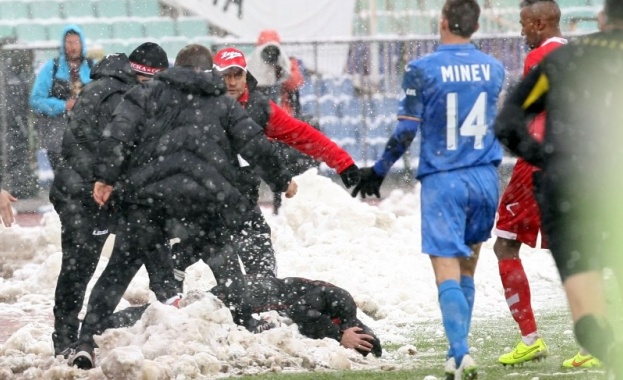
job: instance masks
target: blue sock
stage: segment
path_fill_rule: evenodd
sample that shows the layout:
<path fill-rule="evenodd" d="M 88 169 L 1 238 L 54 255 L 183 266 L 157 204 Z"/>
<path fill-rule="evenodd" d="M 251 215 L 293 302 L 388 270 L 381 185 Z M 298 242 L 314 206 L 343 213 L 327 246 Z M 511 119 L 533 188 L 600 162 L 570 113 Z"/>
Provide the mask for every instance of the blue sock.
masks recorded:
<path fill-rule="evenodd" d="M 464 355 L 468 354 L 467 333 L 467 322 L 469 310 L 468 303 L 458 282 L 454 280 L 446 280 L 438 286 L 438 294 L 443 324 L 447 338 L 450 344 L 450 350 L 453 354 L 457 367 L 459 366 Z"/>
<path fill-rule="evenodd" d="M 462 275 L 460 280 L 460 285 L 463 293 L 467 301 L 469 309 L 467 324 L 467 332 L 469 333 L 471 325 L 471 320 L 475 298 L 475 286 L 473 277 Z"/>
<path fill-rule="evenodd" d="M 473 311 L 473 307 L 475 298 L 475 286 L 473 277 L 462 275 L 461 278 L 460 284 L 462 291 L 466 298 L 469 309 L 469 315 L 467 321 L 467 332 L 469 333 L 471 325 L 471 319 Z M 446 357 L 447 359 L 454 356 L 451 346 L 448 350 Z"/>

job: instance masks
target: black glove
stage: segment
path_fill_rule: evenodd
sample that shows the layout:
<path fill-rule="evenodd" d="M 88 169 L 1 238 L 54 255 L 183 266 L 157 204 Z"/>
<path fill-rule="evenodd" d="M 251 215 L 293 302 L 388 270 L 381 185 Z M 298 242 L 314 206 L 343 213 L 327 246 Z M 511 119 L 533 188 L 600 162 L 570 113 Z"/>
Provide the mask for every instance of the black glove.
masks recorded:
<path fill-rule="evenodd" d="M 361 177 L 359 182 L 354 189 L 352 193 L 352 197 L 356 197 L 359 192 L 363 198 L 374 195 L 378 198 L 380 198 L 380 188 L 383 181 L 384 177 L 379 175 L 375 173 L 372 167 L 360 169 L 360 175 Z"/>
<path fill-rule="evenodd" d="M 346 188 L 349 188 L 358 184 L 360 180 L 361 174 L 360 176 L 360 171 L 356 164 L 353 164 L 347 168 L 339 174 Z"/>

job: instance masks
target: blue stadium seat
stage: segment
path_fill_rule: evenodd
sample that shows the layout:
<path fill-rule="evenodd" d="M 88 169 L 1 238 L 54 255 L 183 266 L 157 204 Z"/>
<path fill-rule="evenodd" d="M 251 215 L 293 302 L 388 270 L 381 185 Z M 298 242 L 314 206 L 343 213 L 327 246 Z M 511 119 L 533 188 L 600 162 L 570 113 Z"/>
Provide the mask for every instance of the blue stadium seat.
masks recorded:
<path fill-rule="evenodd" d="M 191 18 L 181 17 L 176 20 L 176 25 L 177 35 L 192 38 L 199 36 L 204 36 L 208 34 L 208 24 L 206 20 L 201 18 Z"/>
<path fill-rule="evenodd" d="M 105 55 L 117 53 L 124 53 L 128 56 L 132 50 L 134 46 L 127 43 L 127 42 L 122 41 L 116 40 L 101 41 Z"/>
<path fill-rule="evenodd" d="M 48 40 L 55 41 L 60 41 L 62 36 L 62 33 L 64 29 L 68 23 L 65 21 L 59 20 L 59 21 L 48 23 L 46 25 L 48 31 L 47 36 L 48 34 Z"/>
<path fill-rule="evenodd" d="M 170 61 L 174 61 L 179 51 L 183 48 L 188 44 L 188 40 L 181 38 L 171 38 L 165 39 L 160 40 L 159 44 L 165 51 Z"/>
<path fill-rule="evenodd" d="M 0 25 L 0 37 L 10 37 L 15 36 L 16 32 L 15 33 L 15 28 L 13 25 L 1 24 Z"/>
<path fill-rule="evenodd" d="M 160 16 L 160 8 L 158 0 L 128 0 L 128 8 L 129 16 L 136 17 L 155 17 Z"/>
<path fill-rule="evenodd" d="M 167 18 L 161 18 L 163 19 L 152 20 L 148 20 L 143 23 L 145 32 L 145 36 L 149 38 L 153 38 L 172 37 L 176 35 L 175 30 L 175 24 L 173 19 Z"/>
<path fill-rule="evenodd" d="M 88 22 L 80 24 L 84 34 L 85 38 L 89 40 L 111 39 L 111 26 L 109 23 L 101 21 L 100 22 L 94 21 L 96 22 Z"/>
<path fill-rule="evenodd" d="M 95 7 L 94 3 L 90 0 L 65 0 L 61 5 L 63 12 L 64 18 L 87 18 L 94 17 L 95 13 Z"/>
<path fill-rule="evenodd" d="M 31 18 L 39 19 L 60 18 L 61 16 L 59 3 L 54 0 L 37 0 L 29 2 L 30 8 L 29 14 Z"/>
<path fill-rule="evenodd" d="M 116 20 L 111 23 L 112 34 L 112 38 L 121 39 L 144 38 L 145 35 L 142 23 L 131 19 L 124 20 Z"/>
<path fill-rule="evenodd" d="M 101 18 L 126 17 L 130 14 L 128 13 L 127 0 L 95 0 L 94 3 L 95 7 L 96 15 Z"/>
<path fill-rule="evenodd" d="M 19 1 L 5 1 L 0 3 L 0 18 L 4 20 L 8 20 L 23 19 L 29 18 L 29 14 L 28 3 Z"/>
<path fill-rule="evenodd" d="M 38 42 L 47 41 L 47 29 L 45 25 L 33 23 L 34 24 L 18 24 L 15 28 L 16 34 L 18 41 L 27 42 Z"/>

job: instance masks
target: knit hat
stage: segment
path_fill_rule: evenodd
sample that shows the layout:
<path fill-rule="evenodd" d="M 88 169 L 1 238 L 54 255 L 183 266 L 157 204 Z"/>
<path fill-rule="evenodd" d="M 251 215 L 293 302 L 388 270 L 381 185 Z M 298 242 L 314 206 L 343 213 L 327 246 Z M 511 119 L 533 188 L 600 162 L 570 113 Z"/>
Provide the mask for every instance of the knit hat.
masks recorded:
<path fill-rule="evenodd" d="M 247 64 L 244 55 L 240 50 L 231 47 L 222 49 L 215 54 L 214 59 L 214 68 L 219 71 L 223 71 L 229 68 L 233 67 L 237 67 L 246 71 L 247 69 Z"/>
<path fill-rule="evenodd" d="M 169 67 L 168 57 L 165 51 L 157 44 L 150 42 L 146 42 L 137 47 L 128 57 L 132 68 L 136 73 L 141 75 L 152 76 L 161 71 Z"/>

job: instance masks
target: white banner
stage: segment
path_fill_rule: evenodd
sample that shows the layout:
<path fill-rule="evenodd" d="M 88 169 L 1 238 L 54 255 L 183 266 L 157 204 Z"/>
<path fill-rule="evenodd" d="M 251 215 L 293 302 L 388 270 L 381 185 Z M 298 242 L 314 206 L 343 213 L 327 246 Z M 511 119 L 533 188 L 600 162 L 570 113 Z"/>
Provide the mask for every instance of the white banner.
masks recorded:
<path fill-rule="evenodd" d="M 352 35 L 352 29 L 355 0 L 209 0 L 165 0 L 164 2 L 173 6 L 186 9 L 198 16 L 206 18 L 210 23 L 242 39 L 256 39 L 260 32 L 265 29 L 273 29 L 277 31 L 283 40 L 315 39 L 325 37 L 347 37 Z"/>

